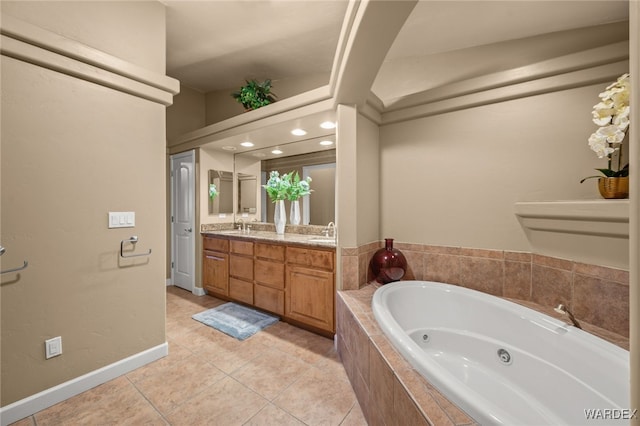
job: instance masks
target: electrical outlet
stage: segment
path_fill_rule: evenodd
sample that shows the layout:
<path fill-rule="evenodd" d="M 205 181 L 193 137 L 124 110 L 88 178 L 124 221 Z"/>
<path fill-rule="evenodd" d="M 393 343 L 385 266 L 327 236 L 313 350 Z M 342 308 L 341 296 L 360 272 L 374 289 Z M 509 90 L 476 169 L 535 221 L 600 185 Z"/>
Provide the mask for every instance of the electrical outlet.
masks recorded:
<path fill-rule="evenodd" d="M 61 336 L 57 336 L 59 337 L 52 338 L 45 341 L 45 353 L 46 359 L 61 355 L 62 353 L 62 343 Z"/>

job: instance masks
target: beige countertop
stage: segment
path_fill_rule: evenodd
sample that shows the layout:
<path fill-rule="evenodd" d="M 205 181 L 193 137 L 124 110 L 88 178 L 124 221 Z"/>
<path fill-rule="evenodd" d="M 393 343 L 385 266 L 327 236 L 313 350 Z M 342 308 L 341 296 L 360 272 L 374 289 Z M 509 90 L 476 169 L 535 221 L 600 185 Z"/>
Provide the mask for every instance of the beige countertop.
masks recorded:
<path fill-rule="evenodd" d="M 262 241 L 279 242 L 287 244 L 289 243 L 306 245 L 327 248 L 336 248 L 336 239 L 331 237 L 326 237 L 320 234 L 306 234 L 290 232 L 286 232 L 282 235 L 275 234 L 275 231 L 265 230 L 251 230 L 247 232 L 233 229 L 206 229 L 201 231 L 202 235 L 218 236 L 229 237 L 235 239 Z"/>

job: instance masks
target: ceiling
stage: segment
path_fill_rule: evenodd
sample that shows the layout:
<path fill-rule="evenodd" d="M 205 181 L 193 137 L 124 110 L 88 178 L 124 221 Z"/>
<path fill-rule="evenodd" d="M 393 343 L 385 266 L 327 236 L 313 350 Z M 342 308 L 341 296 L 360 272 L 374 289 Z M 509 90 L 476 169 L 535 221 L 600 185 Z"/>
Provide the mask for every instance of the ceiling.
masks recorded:
<path fill-rule="evenodd" d="M 167 75 L 179 79 L 182 84 L 202 92 L 235 89 L 249 78 L 280 80 L 330 72 L 348 4 L 346 0 L 162 0 L 167 9 Z M 416 6 L 388 53 L 385 63 L 421 58 L 421 67 L 424 74 L 429 74 L 429 57 L 438 58 L 445 54 L 481 46 L 628 19 L 628 2 L 609 0 L 600 1 L 586 0 L 552 1 L 536 0 L 488 1 L 483 0 L 451 1 L 421 0 Z M 385 82 L 376 81 L 377 88 L 385 86 Z M 511 51 L 503 50 L 503 56 L 508 57 Z M 513 53 L 519 52 L 514 45 Z"/>
<path fill-rule="evenodd" d="M 388 106 L 395 99 L 457 81 L 532 63 L 628 38 L 627 26 L 618 24 L 602 25 L 628 19 L 628 2 L 611 0 L 522 0 L 500 1 L 472 0 L 420 0 L 414 9 L 389 50 L 371 90 Z M 182 84 L 202 92 L 238 89 L 245 79 L 272 80 L 296 79 L 313 74 L 329 74 L 332 69 L 335 53 L 348 4 L 347 0 L 161 0 L 167 7 L 167 74 L 179 80 Z M 218 141 L 217 147 L 247 139 L 257 140 L 260 147 L 274 146 L 273 135 L 283 136 L 291 126 L 239 136 L 230 141 Z M 302 139 L 312 139 L 323 135 L 316 132 Z M 596 25 L 601 25 L 599 31 L 592 28 Z"/>

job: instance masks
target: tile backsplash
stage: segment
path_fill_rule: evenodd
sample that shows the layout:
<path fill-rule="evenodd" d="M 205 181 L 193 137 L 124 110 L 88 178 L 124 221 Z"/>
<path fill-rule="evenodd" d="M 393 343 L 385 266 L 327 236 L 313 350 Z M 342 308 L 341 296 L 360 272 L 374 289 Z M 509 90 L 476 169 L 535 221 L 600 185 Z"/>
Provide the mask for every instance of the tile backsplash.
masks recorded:
<path fill-rule="evenodd" d="M 403 252 L 408 261 L 408 269 L 403 279 L 433 281 L 458 285 L 502 297 L 531 302 L 551 308 L 561 303 L 567 306 L 578 319 L 623 336 L 629 337 L 629 271 L 602 266 L 591 265 L 568 260 L 524 252 L 507 251 L 401 243 L 396 241 L 393 246 Z M 342 275 L 342 290 L 356 290 L 373 280 L 369 269 L 369 261 L 375 252 L 383 246 L 383 242 L 374 242 L 355 248 L 345 248 L 341 249 Z"/>

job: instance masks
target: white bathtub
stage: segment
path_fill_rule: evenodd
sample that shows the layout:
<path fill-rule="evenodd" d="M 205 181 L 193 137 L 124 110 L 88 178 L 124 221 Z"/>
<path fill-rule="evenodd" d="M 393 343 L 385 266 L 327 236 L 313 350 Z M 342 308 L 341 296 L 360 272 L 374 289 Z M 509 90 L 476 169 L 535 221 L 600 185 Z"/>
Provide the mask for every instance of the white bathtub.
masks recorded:
<path fill-rule="evenodd" d="M 629 353 L 621 348 L 549 316 L 497 297 L 465 288 L 440 283 L 419 281 L 404 281 L 382 286 L 375 292 L 372 303 L 375 318 L 390 341 L 412 366 L 448 398 L 481 424 L 528 425 L 575 425 L 628 424 L 633 411 L 629 408 Z"/>

